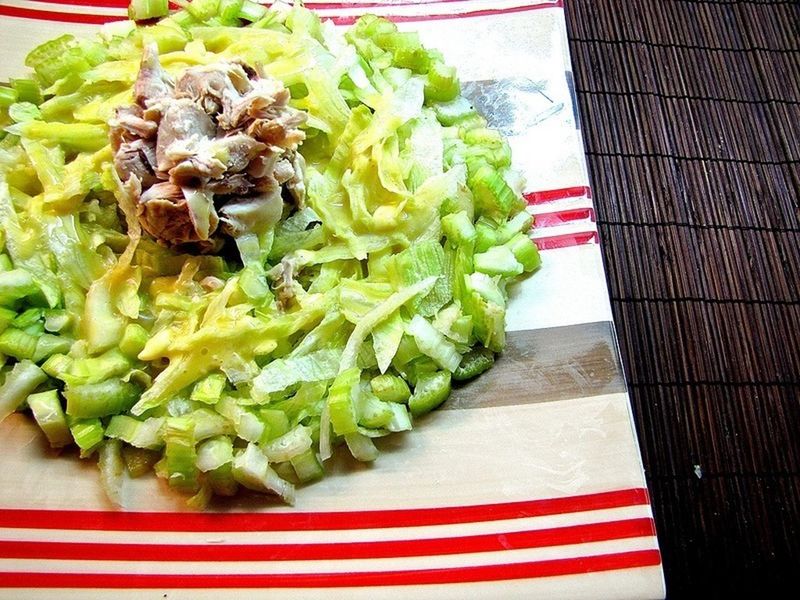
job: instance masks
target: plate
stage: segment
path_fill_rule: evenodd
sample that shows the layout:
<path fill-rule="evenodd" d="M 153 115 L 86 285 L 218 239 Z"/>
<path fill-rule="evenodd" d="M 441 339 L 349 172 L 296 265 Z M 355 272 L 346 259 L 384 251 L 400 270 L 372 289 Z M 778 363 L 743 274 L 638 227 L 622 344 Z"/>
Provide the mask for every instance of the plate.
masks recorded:
<path fill-rule="evenodd" d="M 535 239 L 544 263 L 539 273 L 514 287 L 507 317 L 508 349 L 490 372 L 456 391 L 446 405 L 418 422 L 412 432 L 382 440 L 379 460 L 370 467 L 335 458 L 325 480 L 303 488 L 294 507 L 281 506 L 264 497 L 245 496 L 194 514 L 155 477 L 125 481 L 125 511 L 112 510 L 105 501 L 94 464 L 71 455 L 54 459 L 30 418 L 13 414 L 0 427 L 0 598 L 121 599 L 272 598 L 393 598 L 655 598 L 665 596 L 661 560 L 610 309 L 574 94 L 562 2 L 537 0 L 394 1 L 306 2 L 343 28 L 365 11 L 387 15 L 403 29 L 418 30 L 426 46 L 439 48 L 459 72 L 466 95 L 509 140 L 517 168 L 526 175 L 529 210 L 536 215 Z M 18 75 L 26 53 L 35 44 L 65 32 L 91 33 L 102 23 L 123 17 L 127 0 L 3 0 L 0 78 Z"/>

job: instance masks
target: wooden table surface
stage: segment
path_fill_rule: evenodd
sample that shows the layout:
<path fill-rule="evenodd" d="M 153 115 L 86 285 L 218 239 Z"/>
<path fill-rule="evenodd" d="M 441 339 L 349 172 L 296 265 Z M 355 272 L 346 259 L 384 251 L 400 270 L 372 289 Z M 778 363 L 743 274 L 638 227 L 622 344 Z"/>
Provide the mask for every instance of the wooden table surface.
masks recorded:
<path fill-rule="evenodd" d="M 796 591 L 800 568 L 800 204 L 800 3 L 791 1 L 677 0 L 567 0 L 566 7 L 575 78 L 612 302 L 662 549 L 668 597 L 771 597 L 787 583 Z"/>

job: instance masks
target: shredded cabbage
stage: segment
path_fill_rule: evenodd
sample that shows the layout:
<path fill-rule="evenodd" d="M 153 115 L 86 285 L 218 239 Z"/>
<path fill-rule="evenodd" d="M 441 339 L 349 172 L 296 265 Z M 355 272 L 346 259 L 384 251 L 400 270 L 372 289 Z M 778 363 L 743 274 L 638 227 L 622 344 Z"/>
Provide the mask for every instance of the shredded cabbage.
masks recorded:
<path fill-rule="evenodd" d="M 186 0 L 170 15 L 165 1 L 135 0 L 129 13 L 134 21 L 107 27 L 92 40 L 66 35 L 38 46 L 26 58 L 32 74 L 0 88 L 0 339 L 0 421 L 13 411 L 30 409 L 53 447 L 75 443 L 85 458 L 99 451 L 102 480 L 112 502 L 121 503 L 122 468 L 135 478 L 150 467 L 199 508 L 214 494 L 232 496 L 240 485 L 293 502 L 296 485 L 320 479 L 334 447 L 346 448 L 357 460 L 372 461 L 379 456 L 373 438 L 411 429 L 411 419 L 433 410 L 448 398 L 452 380 L 465 380 L 487 370 L 503 347 L 508 282 L 539 267 L 539 255 L 528 234 L 532 223 L 519 194 L 508 145 L 462 97 L 456 71 L 437 52 L 424 49 L 418 37 L 377 16 L 363 16 L 343 35 L 302 6 L 269 9 L 252 1 Z M 272 192 L 266 205 L 253 195 L 230 203 L 222 215 L 232 241 L 202 248 L 160 245 L 143 229 L 140 180 L 119 178 L 108 130 L 119 106 L 131 106 L 143 53 L 157 47 L 161 67 L 173 82 L 190 69 L 236 61 L 283 85 L 290 92 L 289 111 L 302 111 L 302 143 L 291 167 L 302 176 L 289 195 Z M 181 187 L 202 240 L 216 227 L 213 195 Z"/>

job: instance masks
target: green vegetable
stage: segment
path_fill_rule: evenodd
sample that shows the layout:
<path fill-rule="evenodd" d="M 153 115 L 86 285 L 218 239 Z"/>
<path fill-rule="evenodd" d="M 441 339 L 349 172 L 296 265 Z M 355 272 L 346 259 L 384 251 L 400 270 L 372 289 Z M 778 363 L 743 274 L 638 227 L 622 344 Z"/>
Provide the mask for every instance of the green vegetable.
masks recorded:
<path fill-rule="evenodd" d="M 136 21 L 145 21 L 166 16 L 169 11 L 168 0 L 131 0 L 128 10 L 128 15 L 131 20 Z"/>
<path fill-rule="evenodd" d="M 407 402 L 411 394 L 407 383 L 400 377 L 390 374 L 384 374 L 374 377 L 370 382 L 372 392 L 381 400 L 388 402 L 398 402 L 403 403 Z"/>
<path fill-rule="evenodd" d="M 30 393 L 47 380 L 47 375 L 31 361 L 24 359 L 16 363 L 11 370 L 5 375 L 5 379 L 0 387 L 0 422 L 4 419 L 21 405 Z"/>
<path fill-rule="evenodd" d="M 484 348 L 476 348 L 464 355 L 460 365 L 452 374 L 453 380 L 462 381 L 472 379 L 489 369 L 493 365 L 495 360 L 494 353 Z"/>
<path fill-rule="evenodd" d="M 194 423 L 190 416 L 172 417 L 167 419 L 164 428 L 165 451 L 164 455 L 166 475 L 169 486 L 183 492 L 196 492 L 199 488 L 199 471 L 196 465 L 197 455 L 195 446 Z"/>
<path fill-rule="evenodd" d="M 134 0 L 128 9 L 132 22 L 84 40 L 68 34 L 39 45 L 25 59 L 31 72 L 0 87 L 0 106 L 5 134 L 0 151 L 0 419 L 27 405 L 53 447 L 76 444 L 85 458 L 99 451 L 102 483 L 112 501 L 120 504 L 123 468 L 136 478 L 152 468 L 200 509 L 215 495 L 231 496 L 242 486 L 294 501 L 293 481 L 310 482 L 321 477 L 336 445 L 360 461 L 374 461 L 379 454 L 372 438 L 412 429 L 412 417 L 429 413 L 448 398 L 452 380 L 471 379 L 488 369 L 504 346 L 507 287 L 519 276 L 539 269 L 541 258 L 529 235 L 532 220 L 519 193 L 520 178 L 511 168 L 511 148 L 462 95 L 458 75 L 440 52 L 424 48 L 419 36 L 372 14 L 361 17 L 343 36 L 302 5 L 273 8 L 251 0 L 179 0 L 171 15 L 166 0 Z M 303 140 L 292 160 L 302 180 L 269 199 L 270 219 L 245 215 L 235 239 L 222 248 L 159 244 L 150 236 L 135 180 L 121 181 L 109 135 L 119 107 L 132 104 L 144 48 L 156 47 L 166 77 L 175 83 L 190 66 L 210 69 L 227 60 L 249 65 L 288 90 L 290 106 L 304 113 Z M 210 229 L 215 198 L 200 190 L 187 197 L 196 227 Z"/>
<path fill-rule="evenodd" d="M 191 401 L 200 402 L 207 404 L 214 404 L 219 401 L 226 384 L 226 379 L 224 375 L 217 373 L 212 373 L 196 383 L 193 388 L 191 394 Z"/>
<path fill-rule="evenodd" d="M 69 444 L 73 441 L 59 397 L 58 392 L 53 390 L 28 395 L 27 403 L 32 412 L 37 423 L 45 434 L 52 448 L 60 448 Z"/>
<path fill-rule="evenodd" d="M 122 446 L 120 441 L 115 439 L 108 439 L 100 446 L 98 464 L 101 476 L 101 482 L 108 498 L 117 506 L 122 506 L 122 477 L 125 466 L 122 456 Z"/>
<path fill-rule="evenodd" d="M 87 418 L 100 417 L 122 413 L 130 409 L 139 397 L 140 391 L 136 385 L 113 379 L 108 379 L 99 383 L 92 383 L 67 387 L 64 393 L 67 403 L 66 413 L 78 418 Z"/>
<path fill-rule="evenodd" d="M 88 457 L 103 443 L 104 435 L 104 430 L 103 425 L 99 418 L 83 419 L 77 419 L 71 418 L 68 414 L 67 419 L 70 429 L 71 434 L 76 444 L 81 449 L 81 457 Z"/>
<path fill-rule="evenodd" d="M 409 407 L 412 414 L 416 417 L 421 416 L 436 408 L 444 402 L 450 394 L 451 382 L 451 376 L 449 372 L 443 371 L 435 371 L 437 372 L 421 375 L 418 379 L 415 387 L 414 392 L 409 401 Z"/>

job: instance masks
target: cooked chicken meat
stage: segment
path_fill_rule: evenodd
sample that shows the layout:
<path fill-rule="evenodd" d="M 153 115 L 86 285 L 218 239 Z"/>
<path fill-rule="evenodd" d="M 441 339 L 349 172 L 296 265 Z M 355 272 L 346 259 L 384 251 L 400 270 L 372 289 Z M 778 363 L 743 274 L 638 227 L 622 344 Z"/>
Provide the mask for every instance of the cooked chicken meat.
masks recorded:
<path fill-rule="evenodd" d="M 270 77 L 260 77 L 252 67 L 234 61 L 189 68 L 179 75 L 175 84 L 161 66 L 155 44 L 145 48 L 134 92 L 135 104 L 118 108 L 109 124 L 115 167 L 121 179 L 137 178 L 143 190 L 138 199 L 138 213 L 143 229 L 162 243 L 169 245 L 192 244 L 204 249 L 213 246 L 210 242 L 222 232 L 235 237 L 250 233 L 263 233 L 275 225 L 283 212 L 283 197 L 291 198 L 297 206 L 302 206 L 305 193 L 303 178 L 305 164 L 297 149 L 306 136 L 300 127 L 305 123 L 306 114 L 289 106 L 290 93 L 281 82 Z"/>

